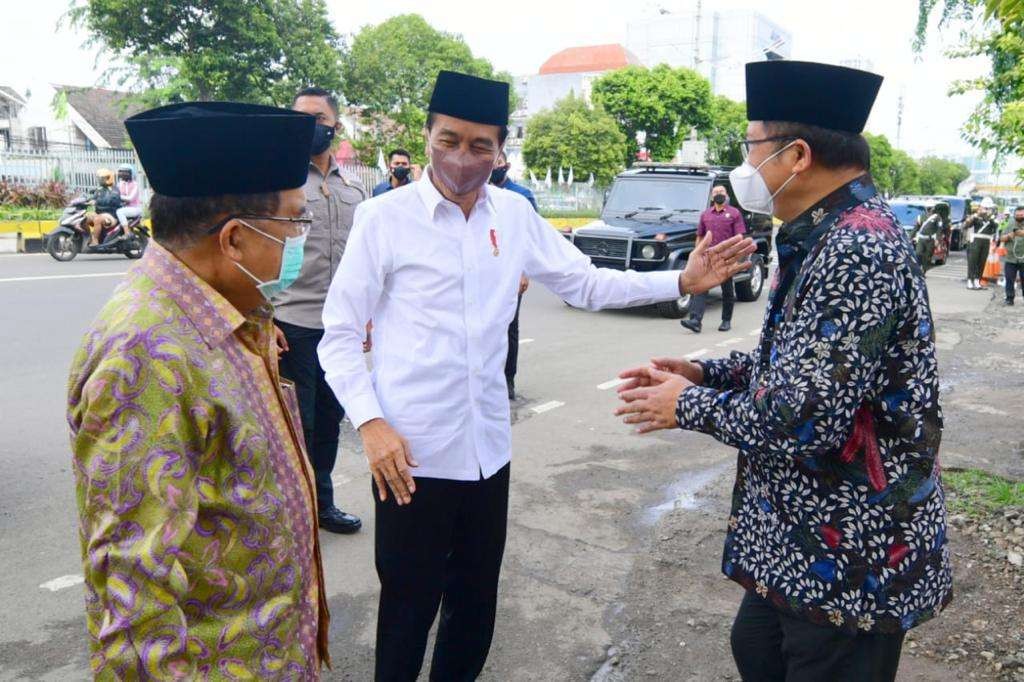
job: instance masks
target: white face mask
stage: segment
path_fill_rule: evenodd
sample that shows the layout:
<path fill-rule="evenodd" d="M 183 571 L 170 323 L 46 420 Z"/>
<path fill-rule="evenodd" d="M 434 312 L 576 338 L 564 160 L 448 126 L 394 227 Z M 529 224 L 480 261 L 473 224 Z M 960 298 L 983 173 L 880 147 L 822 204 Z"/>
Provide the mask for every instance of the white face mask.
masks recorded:
<path fill-rule="evenodd" d="M 738 203 L 746 210 L 756 213 L 774 215 L 774 199 L 789 183 L 798 173 L 793 173 L 774 193 L 770 191 L 759 171 L 762 166 L 776 156 L 780 154 L 796 142 L 791 142 L 765 159 L 756 168 L 745 160 L 743 164 L 733 169 L 730 173 L 730 180 Z"/>

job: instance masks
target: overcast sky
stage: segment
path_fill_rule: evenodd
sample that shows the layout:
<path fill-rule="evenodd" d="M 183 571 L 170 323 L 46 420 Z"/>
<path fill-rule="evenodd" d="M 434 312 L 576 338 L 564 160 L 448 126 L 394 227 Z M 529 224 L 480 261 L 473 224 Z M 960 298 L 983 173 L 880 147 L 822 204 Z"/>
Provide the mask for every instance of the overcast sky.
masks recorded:
<path fill-rule="evenodd" d="M 969 154 L 971 149 L 959 139 L 959 128 L 973 107 L 976 96 L 946 97 L 949 84 L 958 78 L 974 76 L 987 70 L 985 60 L 953 60 L 943 57 L 944 51 L 958 42 L 955 31 L 934 34 L 926 52 L 917 59 L 911 50 L 918 0 L 862 0 L 856 3 L 810 2 L 803 0 L 717 0 L 704 3 L 705 10 L 754 8 L 794 34 L 791 58 L 833 62 L 857 56 L 868 57 L 885 80 L 868 129 L 896 140 L 897 101 L 902 91 L 904 98 L 902 146 L 912 153 Z M 654 14 L 659 7 L 676 12 L 693 11 L 697 0 L 520 0 L 510 3 L 488 3 L 477 0 L 327 0 L 336 29 L 345 35 L 398 14 L 418 12 L 437 28 L 462 34 L 475 54 L 489 59 L 497 68 L 519 75 L 533 74 L 551 54 L 570 46 L 626 41 L 626 26 L 629 20 Z M 96 68 L 96 52 L 82 48 L 84 36 L 56 26 L 69 0 L 25 0 L 6 4 L 0 31 L 0 82 L 21 89 L 42 83 L 90 85 L 101 83 L 103 67 Z"/>

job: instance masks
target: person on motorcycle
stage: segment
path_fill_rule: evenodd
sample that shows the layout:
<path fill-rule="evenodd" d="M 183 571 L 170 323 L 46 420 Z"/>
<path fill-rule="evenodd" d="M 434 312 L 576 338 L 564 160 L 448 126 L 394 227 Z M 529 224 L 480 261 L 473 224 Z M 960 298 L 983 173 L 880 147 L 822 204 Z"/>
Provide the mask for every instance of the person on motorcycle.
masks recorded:
<path fill-rule="evenodd" d="M 89 246 L 97 246 L 102 242 L 100 238 L 104 230 L 117 224 L 116 211 L 122 204 L 121 195 L 115 186 L 115 174 L 109 169 L 102 168 L 96 171 L 100 186 L 92 192 L 92 199 L 94 203 L 94 211 L 86 215 L 85 222 L 91 237 Z"/>
<path fill-rule="evenodd" d="M 132 236 L 131 219 L 141 217 L 142 213 L 141 194 L 139 184 L 136 179 L 133 166 L 129 164 L 121 164 L 118 169 L 118 178 L 117 187 L 123 205 L 116 210 L 117 219 L 125 232 L 126 236 Z"/>

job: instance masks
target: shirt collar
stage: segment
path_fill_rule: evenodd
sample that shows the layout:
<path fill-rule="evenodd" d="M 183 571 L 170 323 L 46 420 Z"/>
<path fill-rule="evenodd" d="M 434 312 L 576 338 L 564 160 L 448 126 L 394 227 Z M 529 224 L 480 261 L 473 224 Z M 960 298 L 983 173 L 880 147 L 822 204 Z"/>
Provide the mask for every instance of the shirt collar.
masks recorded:
<path fill-rule="evenodd" d="M 340 166 L 333 155 L 329 157 L 329 167 L 326 175 L 335 174 L 342 178 Z M 318 175 L 321 175 L 321 171 L 311 159 L 309 163 L 309 168 L 310 172 L 314 172 Z"/>
<path fill-rule="evenodd" d="M 455 204 L 446 199 L 435 187 L 429 176 L 432 170 L 429 164 L 423 171 L 419 180 L 415 182 L 419 194 L 428 212 L 432 218 L 436 215 L 437 207 L 446 202 L 454 206 Z M 493 212 L 494 206 L 492 191 L 488 183 L 484 184 L 475 206 L 486 204 Z"/>
<path fill-rule="evenodd" d="M 224 297 L 173 254 L 152 239 L 138 265 L 138 271 L 148 276 L 157 286 L 168 294 L 199 333 L 210 348 L 217 347 L 247 321 L 245 316 Z M 252 314 L 254 318 L 266 317 L 266 311 L 261 309 Z"/>
<path fill-rule="evenodd" d="M 838 188 L 808 208 L 796 218 L 782 225 L 778 233 L 777 243 L 785 245 L 800 245 L 808 251 L 821 236 L 815 228 L 826 222 L 826 218 L 871 199 L 877 194 L 873 181 L 869 174 L 865 173 Z"/>

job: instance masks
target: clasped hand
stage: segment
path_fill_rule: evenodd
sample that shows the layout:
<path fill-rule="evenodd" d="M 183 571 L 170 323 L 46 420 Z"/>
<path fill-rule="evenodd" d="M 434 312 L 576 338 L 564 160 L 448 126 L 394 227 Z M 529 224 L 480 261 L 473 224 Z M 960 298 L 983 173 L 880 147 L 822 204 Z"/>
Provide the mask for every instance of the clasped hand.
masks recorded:
<path fill-rule="evenodd" d="M 677 427 L 676 410 L 678 400 L 683 391 L 694 385 L 700 385 L 703 380 L 703 370 L 700 365 L 682 359 L 654 358 L 650 366 L 638 367 L 624 371 L 618 377 L 628 380 L 618 388 L 618 394 L 623 403 L 615 412 L 616 416 L 625 416 L 624 423 L 638 425 L 636 431 L 641 434 L 663 429 L 668 429 Z"/>

